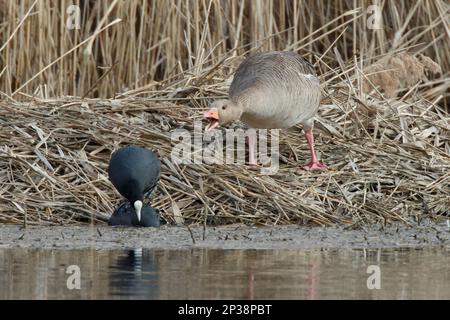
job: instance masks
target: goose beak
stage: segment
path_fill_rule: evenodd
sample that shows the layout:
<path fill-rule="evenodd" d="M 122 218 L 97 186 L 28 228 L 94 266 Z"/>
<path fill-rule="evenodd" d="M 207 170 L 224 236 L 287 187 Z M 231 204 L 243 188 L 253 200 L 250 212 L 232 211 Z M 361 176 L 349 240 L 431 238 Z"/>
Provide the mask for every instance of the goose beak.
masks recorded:
<path fill-rule="evenodd" d="M 218 127 L 219 125 L 219 120 L 218 109 L 214 108 L 211 108 L 209 111 L 204 114 L 204 118 L 208 120 L 209 122 L 209 124 L 207 125 L 205 130 L 208 131 Z"/>
<path fill-rule="evenodd" d="M 143 204 L 142 201 L 138 200 L 134 202 L 134 206 L 139 223 L 141 220 L 141 212 Z"/>

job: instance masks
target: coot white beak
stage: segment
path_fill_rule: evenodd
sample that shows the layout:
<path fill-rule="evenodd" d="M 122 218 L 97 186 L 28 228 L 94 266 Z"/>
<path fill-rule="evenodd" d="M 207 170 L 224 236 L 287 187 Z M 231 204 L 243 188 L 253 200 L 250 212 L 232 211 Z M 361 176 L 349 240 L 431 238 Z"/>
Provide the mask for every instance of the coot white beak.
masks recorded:
<path fill-rule="evenodd" d="M 138 200 L 134 202 L 134 207 L 137 215 L 138 221 L 141 221 L 141 212 L 143 204 L 142 201 Z"/>

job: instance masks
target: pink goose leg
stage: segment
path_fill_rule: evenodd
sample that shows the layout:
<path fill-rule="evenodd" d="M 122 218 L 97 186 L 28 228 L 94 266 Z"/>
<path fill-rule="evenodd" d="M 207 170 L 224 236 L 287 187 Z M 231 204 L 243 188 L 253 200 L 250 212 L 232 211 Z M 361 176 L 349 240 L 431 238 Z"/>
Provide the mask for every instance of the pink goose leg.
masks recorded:
<path fill-rule="evenodd" d="M 312 129 L 309 129 L 305 131 L 305 136 L 310 148 L 311 158 L 310 162 L 305 166 L 304 165 L 303 169 L 308 170 L 320 170 L 325 169 L 328 167 L 318 161 L 315 153 L 314 144 L 314 139 Z"/>

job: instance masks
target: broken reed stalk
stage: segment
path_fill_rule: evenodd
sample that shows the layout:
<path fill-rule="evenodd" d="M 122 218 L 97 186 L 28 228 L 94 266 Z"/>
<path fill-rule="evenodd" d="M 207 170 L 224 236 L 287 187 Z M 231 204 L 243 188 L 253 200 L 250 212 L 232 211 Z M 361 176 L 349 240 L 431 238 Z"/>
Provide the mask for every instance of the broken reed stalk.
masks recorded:
<path fill-rule="evenodd" d="M 22 207 L 24 207 L 24 211 L 23 216 L 24 214 L 23 221 L 23 228 L 26 229 L 27 227 L 27 211 L 26 204 Z"/>

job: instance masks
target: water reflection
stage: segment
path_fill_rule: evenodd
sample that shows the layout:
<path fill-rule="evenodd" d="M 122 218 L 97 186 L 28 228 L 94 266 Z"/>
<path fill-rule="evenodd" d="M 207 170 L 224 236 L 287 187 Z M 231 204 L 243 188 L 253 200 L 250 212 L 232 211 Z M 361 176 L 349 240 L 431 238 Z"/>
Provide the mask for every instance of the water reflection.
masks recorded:
<path fill-rule="evenodd" d="M 331 299 L 450 299 L 450 248 L 417 250 L 321 250 L 307 251 L 285 250 L 209 250 L 205 249 L 183 250 L 146 250 L 139 249 L 127 251 L 69 250 L 0 249 L 0 299 L 103 299 L 107 298 L 118 299 Z M 81 290 L 69 290 L 66 285 L 69 275 L 64 272 L 69 265 L 79 265 L 81 272 Z M 381 290 L 371 290 L 367 289 L 367 269 L 368 265 L 379 265 L 381 273 Z"/>

